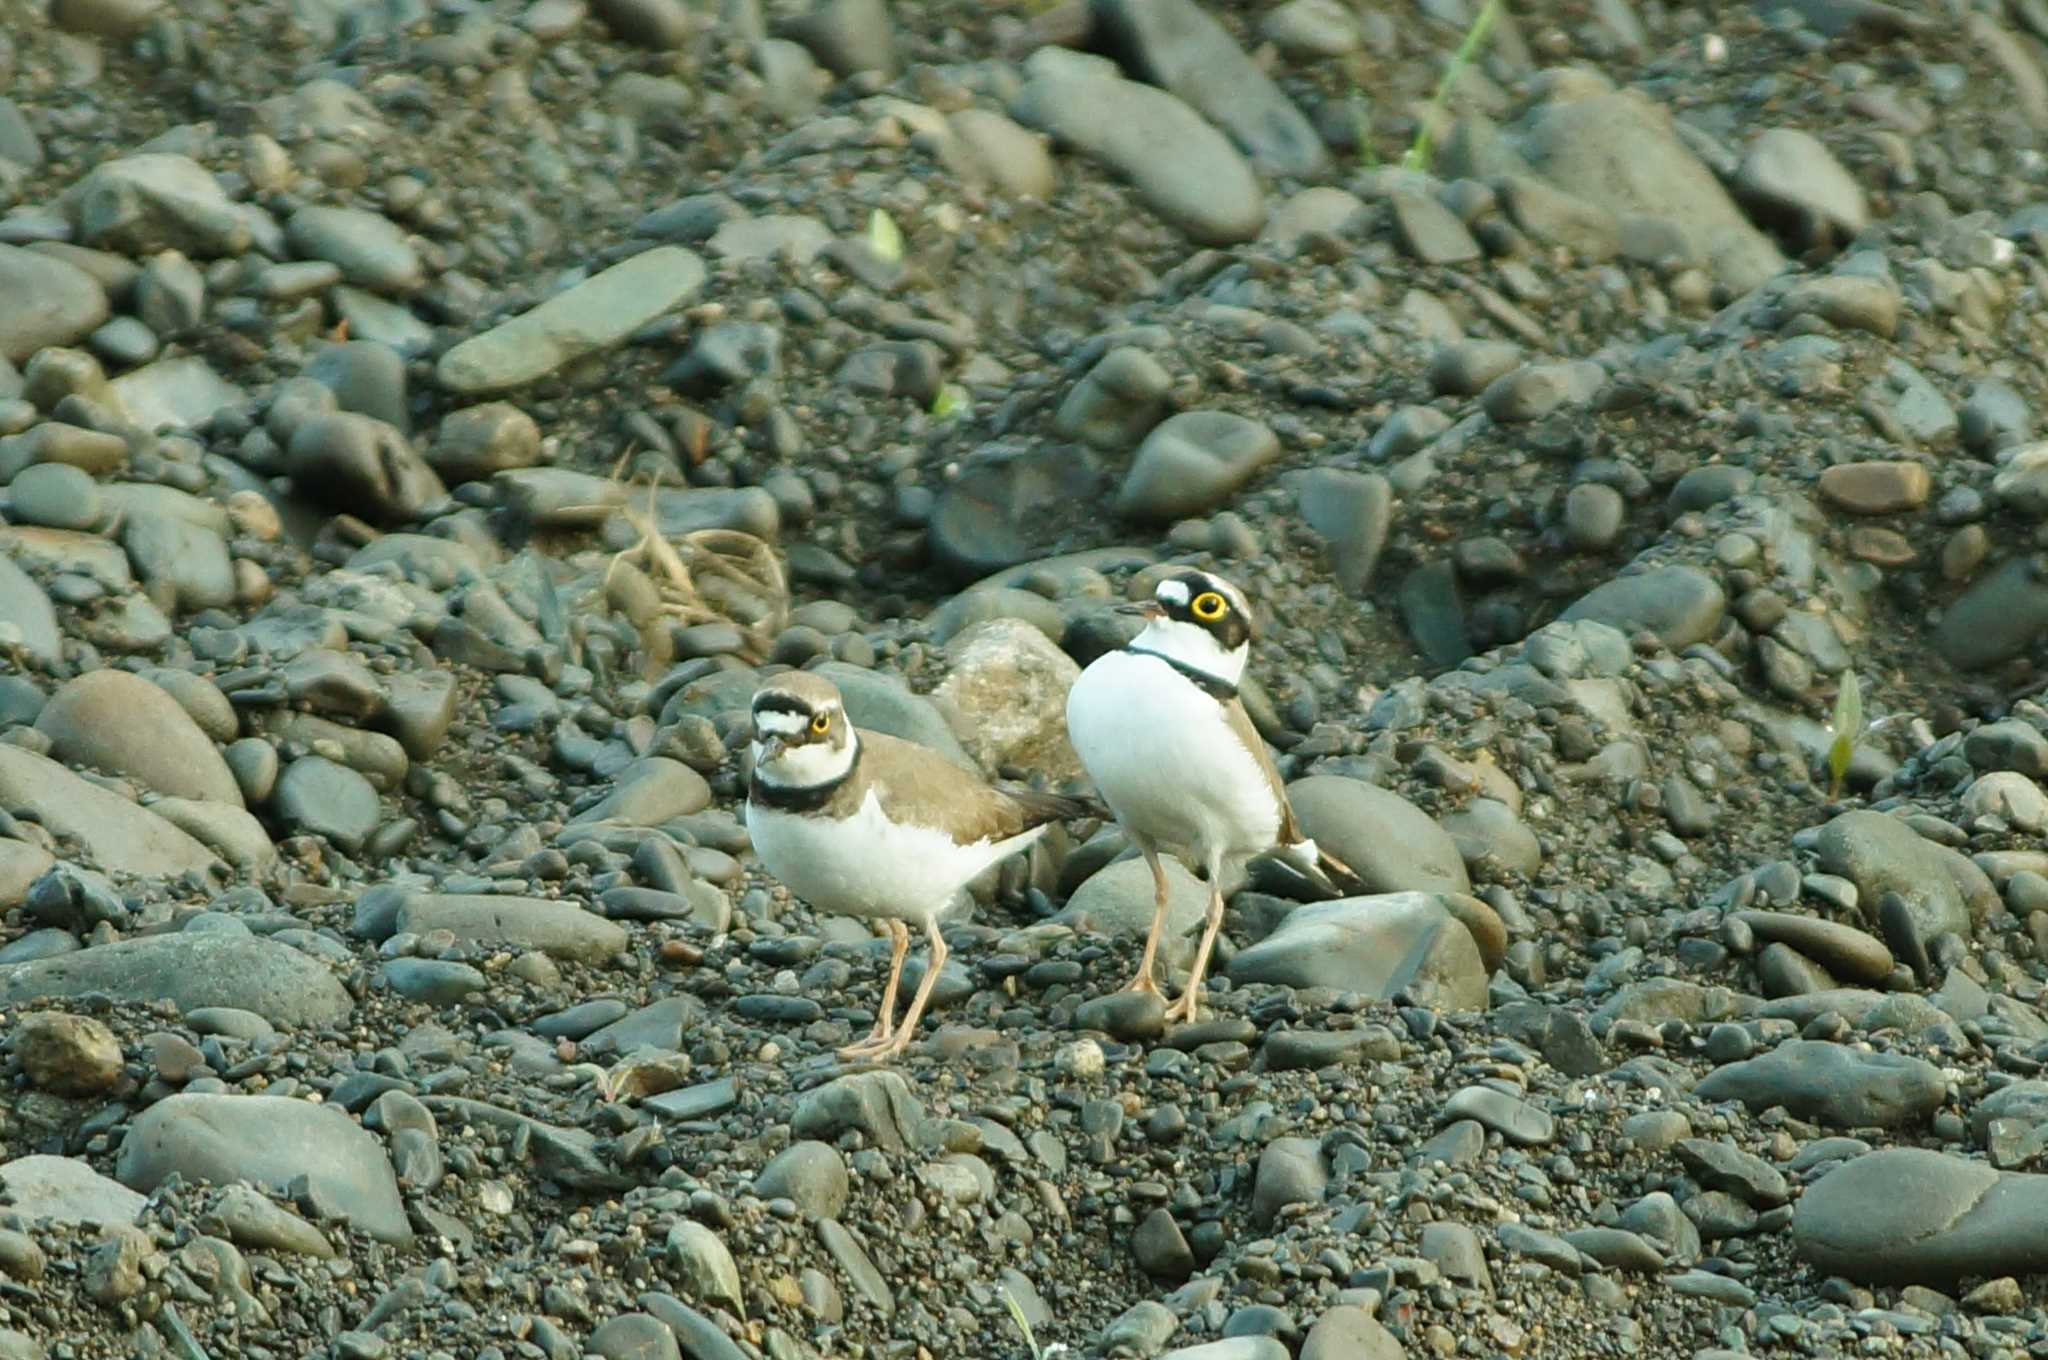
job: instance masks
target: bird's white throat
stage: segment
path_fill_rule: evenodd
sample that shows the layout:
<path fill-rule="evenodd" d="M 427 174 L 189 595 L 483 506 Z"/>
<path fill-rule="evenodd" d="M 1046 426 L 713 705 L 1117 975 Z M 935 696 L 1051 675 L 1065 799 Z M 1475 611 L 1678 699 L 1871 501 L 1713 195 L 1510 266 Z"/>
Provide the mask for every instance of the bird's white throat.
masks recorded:
<path fill-rule="evenodd" d="M 1240 683 L 1248 656 L 1248 643 L 1226 651 L 1207 630 L 1195 624 L 1168 618 L 1153 619 L 1131 644 L 1133 649 L 1162 656 L 1233 686 Z"/>
<path fill-rule="evenodd" d="M 817 742 L 783 748 L 772 760 L 762 760 L 762 742 L 753 743 L 754 770 L 764 782 L 782 788 L 799 789 L 820 786 L 843 778 L 853 766 L 857 753 L 857 740 L 850 739 L 843 746 L 825 742 Z"/>

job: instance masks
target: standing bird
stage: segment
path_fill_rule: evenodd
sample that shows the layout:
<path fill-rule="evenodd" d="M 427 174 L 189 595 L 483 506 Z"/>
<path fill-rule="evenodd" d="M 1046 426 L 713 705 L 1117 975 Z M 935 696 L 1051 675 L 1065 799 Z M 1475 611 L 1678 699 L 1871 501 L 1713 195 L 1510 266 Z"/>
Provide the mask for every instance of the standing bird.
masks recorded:
<path fill-rule="evenodd" d="M 935 751 L 882 733 L 852 727 L 840 692 L 826 677 L 795 670 L 774 676 L 752 698 L 752 764 L 746 820 L 753 848 L 769 871 L 816 910 L 886 921 L 893 945 L 890 970 L 875 1028 L 867 1038 L 838 1051 L 842 1058 L 892 1057 L 908 1046 L 949 953 L 937 923 L 967 884 L 987 868 L 1031 846 L 1053 821 L 1090 813 L 1084 800 L 995 787 Z M 912 923 L 926 930 L 931 952 L 923 980 L 900 1027 L 892 1019 Z"/>
<path fill-rule="evenodd" d="M 1091 662 L 1069 691 L 1066 714 L 1071 743 L 1126 835 L 1146 859 L 1155 881 L 1155 911 L 1137 975 L 1126 990 L 1159 993 L 1151 974 L 1170 895 L 1161 850 L 1205 869 L 1211 895 L 1204 930 L 1186 989 L 1166 1013 L 1169 1020 L 1193 1020 L 1224 909 L 1223 873 L 1271 851 L 1329 895 L 1362 890 L 1358 876 L 1306 837 L 1294 820 L 1281 779 L 1238 694 L 1255 628 L 1245 597 L 1231 582 L 1192 568 L 1160 580 L 1152 600 L 1118 607 L 1149 620 L 1135 640 Z"/>

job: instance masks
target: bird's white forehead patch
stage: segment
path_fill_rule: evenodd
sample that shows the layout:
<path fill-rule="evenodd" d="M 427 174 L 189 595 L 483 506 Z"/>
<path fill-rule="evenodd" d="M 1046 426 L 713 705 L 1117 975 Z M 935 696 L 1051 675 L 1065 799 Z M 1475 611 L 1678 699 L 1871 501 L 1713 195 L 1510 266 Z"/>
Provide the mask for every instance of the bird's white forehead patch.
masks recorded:
<path fill-rule="evenodd" d="M 1155 589 L 1155 598 L 1161 601 L 1186 606 L 1190 598 L 1188 587 L 1184 582 L 1176 579 L 1168 579 L 1160 582 Z"/>
<path fill-rule="evenodd" d="M 764 710 L 754 714 L 754 724 L 757 731 L 778 735 L 793 735 L 805 729 L 809 721 L 803 714 L 782 710 Z"/>

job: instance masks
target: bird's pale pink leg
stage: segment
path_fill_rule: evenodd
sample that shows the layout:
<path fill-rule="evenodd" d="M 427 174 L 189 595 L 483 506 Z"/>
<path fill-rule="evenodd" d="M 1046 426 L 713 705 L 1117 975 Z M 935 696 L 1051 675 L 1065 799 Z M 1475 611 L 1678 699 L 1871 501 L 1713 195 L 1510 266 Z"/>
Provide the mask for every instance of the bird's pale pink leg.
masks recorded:
<path fill-rule="evenodd" d="M 909 1045 L 938 980 L 943 966 L 948 956 L 948 950 L 934 917 L 926 923 L 930 945 L 930 954 L 923 979 L 902 1022 L 889 1042 L 875 1054 L 881 1059 L 898 1055 Z"/>
<path fill-rule="evenodd" d="M 1195 1020 L 1208 962 L 1223 920 L 1225 904 L 1221 888 L 1219 867 L 1211 866 L 1210 899 L 1204 930 L 1187 985 L 1180 997 L 1167 1008 L 1164 1019 L 1170 1023 Z"/>
<path fill-rule="evenodd" d="M 1153 976 L 1158 943 L 1166 920 L 1170 890 L 1169 882 L 1162 860 L 1156 851 L 1149 847 L 1140 847 L 1153 875 L 1155 886 L 1155 910 L 1136 976 L 1123 990 L 1160 995 L 1160 989 Z"/>
<path fill-rule="evenodd" d="M 900 979 L 909 946 L 908 928 L 900 921 L 891 918 L 887 923 L 892 942 L 891 966 L 874 1028 L 866 1038 L 838 1050 L 838 1056 L 845 1058 L 859 1058 L 869 1056 L 886 1047 L 894 1035 L 893 1017 Z"/>

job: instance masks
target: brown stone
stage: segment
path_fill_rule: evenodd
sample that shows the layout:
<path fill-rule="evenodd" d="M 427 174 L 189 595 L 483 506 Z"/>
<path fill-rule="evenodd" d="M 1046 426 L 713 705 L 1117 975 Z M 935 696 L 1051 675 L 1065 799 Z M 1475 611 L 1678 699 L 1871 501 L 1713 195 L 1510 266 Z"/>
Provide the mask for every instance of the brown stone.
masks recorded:
<path fill-rule="evenodd" d="M 60 1012 L 34 1012 L 20 1017 L 12 1040 L 15 1054 L 32 1085 L 59 1095 L 84 1096 L 103 1094 L 119 1084 L 123 1076 L 123 1055 L 120 1045 L 106 1025 L 94 1019 Z"/>
<path fill-rule="evenodd" d="M 1905 461 L 1871 460 L 1828 467 L 1819 478 L 1819 489 L 1822 495 L 1838 506 L 1855 514 L 1888 514 L 1917 509 L 1925 504 L 1931 492 L 1932 480 L 1928 470 L 1921 464 Z"/>
<path fill-rule="evenodd" d="M 1869 525 L 1859 525 L 1849 532 L 1847 543 L 1850 556 L 1883 567 L 1897 567 L 1909 565 L 1917 559 L 1918 554 L 1904 535 L 1892 529 Z"/>

